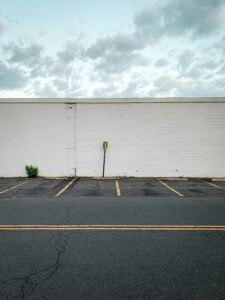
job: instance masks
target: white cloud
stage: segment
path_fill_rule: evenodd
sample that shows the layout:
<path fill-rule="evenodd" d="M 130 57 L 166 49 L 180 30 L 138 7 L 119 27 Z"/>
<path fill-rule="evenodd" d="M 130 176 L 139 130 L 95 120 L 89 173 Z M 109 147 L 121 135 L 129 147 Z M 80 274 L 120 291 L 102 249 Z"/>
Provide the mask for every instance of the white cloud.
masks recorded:
<path fill-rule="evenodd" d="M 59 95 L 56 90 L 55 90 L 53 85 L 51 83 L 47 83 L 43 84 L 41 82 L 37 81 L 33 86 L 34 90 L 33 91 L 35 95 L 39 97 L 48 98 L 59 97 Z"/>
<path fill-rule="evenodd" d="M 2 34 L 5 30 L 5 26 L 1 21 L 0 23 L 0 34 Z"/>
<path fill-rule="evenodd" d="M 57 53 L 57 57 L 64 63 L 67 64 L 72 63 L 75 59 L 79 59 L 81 56 L 84 50 L 80 40 L 80 38 L 78 38 L 78 39 L 72 42 L 68 42 L 64 47 L 62 50 Z"/>
<path fill-rule="evenodd" d="M 16 67 L 12 67 L 7 65 L 2 62 L 0 62 L 0 89 L 3 90 L 13 90 L 18 89 L 25 86 L 28 80 L 27 76 L 25 72 Z"/>
<path fill-rule="evenodd" d="M 150 62 L 150 60 L 145 56 L 139 53 L 128 53 L 130 54 L 123 53 L 116 51 L 110 51 L 101 58 L 99 60 L 96 64 L 96 70 L 106 73 L 111 74 L 119 74 L 133 67 L 140 66 L 148 66 Z"/>
<path fill-rule="evenodd" d="M 205 97 L 203 96 L 209 97 L 220 96 L 224 96 L 225 92 L 225 90 L 224 86 L 217 86 L 215 81 L 202 80 L 198 80 L 198 82 L 195 81 L 197 80 L 191 80 L 177 86 L 176 94 L 174 95 L 179 96 L 184 96 L 182 95 L 193 97 L 193 96 L 198 97 Z"/>
<path fill-rule="evenodd" d="M 178 56 L 178 67 L 182 75 L 185 75 L 188 70 L 193 62 L 194 60 L 194 53 L 193 53 L 189 50 L 185 50 L 183 53 Z"/>
<path fill-rule="evenodd" d="M 169 61 L 167 59 L 159 58 L 161 59 L 157 59 L 155 62 L 155 66 L 161 68 L 161 67 L 165 67 L 169 65 Z"/>
<path fill-rule="evenodd" d="M 171 93 L 173 92 L 174 94 L 174 89 L 175 91 L 178 83 L 177 80 L 168 75 L 163 75 L 159 77 L 154 81 L 154 86 L 155 86 L 154 90 L 156 95 L 160 95 L 166 93 L 170 94 Z"/>
<path fill-rule="evenodd" d="M 26 45 L 23 43 L 18 43 L 12 42 L 5 45 L 3 46 L 3 50 L 7 56 L 7 60 L 9 63 L 13 63 L 22 64 L 26 66 L 33 67 L 38 64 L 40 63 L 42 57 L 43 47 L 37 43 L 33 43 Z"/>
<path fill-rule="evenodd" d="M 49 97 L 139 97 L 150 96 L 198 96 L 210 95 L 219 96 L 224 94 L 223 84 L 225 68 L 225 38 L 223 34 L 225 10 L 225 0 L 166 0 L 160 1 L 152 0 L 150 6 L 144 8 L 136 13 L 133 20 L 133 32 L 117 32 L 98 38 L 93 42 L 84 41 L 80 36 L 70 40 L 54 53 L 47 55 L 45 47 L 39 43 L 26 40 L 4 43 L 1 49 L 0 78 L 1 95 L 6 91 L 23 90 L 28 96 Z M 0 33 L 5 31 L 5 26 L 0 22 Z"/>
<path fill-rule="evenodd" d="M 139 34 L 146 39 L 147 37 L 151 40 L 158 40 L 166 36 L 173 36 L 186 35 L 192 38 L 203 37 L 212 34 L 224 25 L 224 7 L 225 3 L 224 0 L 198 0 L 200 1 L 192 0 L 169 0 L 165 1 L 155 1 L 149 6 L 139 11 L 135 16 L 135 23 Z"/>
<path fill-rule="evenodd" d="M 137 39 L 137 38 L 136 34 L 130 33 L 119 33 L 113 36 L 106 36 L 108 37 L 98 39 L 95 43 L 88 48 L 85 55 L 93 59 L 95 59 L 101 57 L 106 53 L 110 51 L 115 51 L 123 53 L 130 53 L 136 50 L 142 49 L 145 45 L 144 43 Z"/>

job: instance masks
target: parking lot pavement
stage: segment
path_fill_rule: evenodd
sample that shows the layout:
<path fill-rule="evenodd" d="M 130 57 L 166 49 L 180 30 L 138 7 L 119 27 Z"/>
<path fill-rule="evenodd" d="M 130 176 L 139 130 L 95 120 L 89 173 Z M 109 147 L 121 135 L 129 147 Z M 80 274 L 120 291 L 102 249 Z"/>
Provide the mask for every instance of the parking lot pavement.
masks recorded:
<path fill-rule="evenodd" d="M 112 196 L 116 196 L 115 180 L 105 179 L 89 179 L 81 178 L 77 181 L 75 181 L 73 185 L 68 189 L 64 192 L 64 196 Z"/>
<path fill-rule="evenodd" d="M 2 259 L 0 265 L 0 299 L 53 299 L 57 300 L 64 299 L 70 300 L 77 299 L 97 299 L 101 300 L 110 299 L 136 299 L 141 300 L 146 299 L 182 299 L 187 300 L 194 299 L 203 300 L 208 299 L 223 300 L 225 296 L 224 278 L 225 270 L 224 259 L 225 237 L 224 233 L 216 234 L 212 232 L 184 232 L 98 232 L 40 232 L 35 231 L 31 232 L 0 232 L 1 243 L 0 252 Z"/>
<path fill-rule="evenodd" d="M 182 181 L 168 181 L 169 185 L 179 191 L 185 196 L 190 197 L 196 196 L 217 197 L 221 197 L 219 196 L 225 197 L 225 187 L 224 189 L 220 189 L 218 186 L 223 186 L 222 185 L 222 184 L 218 182 L 215 183 L 211 181 L 207 180 L 197 179 L 193 179 L 189 178 L 188 180 Z M 217 185 L 218 183 L 217 187 L 214 185 Z"/>
<path fill-rule="evenodd" d="M 222 189 L 225 189 L 225 180 L 218 181 L 214 180 L 213 181 L 204 179 L 205 183 L 206 182 L 211 186 L 218 187 Z"/>
<path fill-rule="evenodd" d="M 127 197 L 138 196 L 169 196 L 174 195 L 174 194 L 157 180 L 153 178 L 138 179 L 136 178 L 134 179 L 124 179 L 120 180 L 121 191 L 122 195 Z"/>
<path fill-rule="evenodd" d="M 0 181 L 0 194 L 2 191 L 2 193 L 7 190 L 25 181 L 25 179 L 17 178 L 1 178 Z"/>
<path fill-rule="evenodd" d="M 0 179 L 0 198 L 3 197 L 19 197 L 17 198 L 30 196 L 33 197 L 39 197 L 54 196 L 57 191 L 61 189 L 68 181 L 68 179 L 51 179 L 41 178 L 25 179 L 17 178 L 13 179 L 9 178 L 11 179 Z"/>
<path fill-rule="evenodd" d="M 115 200 L 115 197 L 76 197 L 76 201 L 71 197 L 54 198 L 50 197 L 40 198 L 22 197 L 19 202 L 16 197 L 9 199 L 0 199 L 0 299 L 6 300 L 15 299 L 54 299 L 58 300 L 65 299 L 69 300 L 78 299 L 141 299 L 194 299 L 203 300 L 208 299 L 223 300 L 225 296 L 224 278 L 225 274 L 225 221 L 224 214 L 225 204 L 224 197 L 217 198 L 201 197 L 180 198 L 175 195 L 171 197 L 126 197 Z M 167 228 L 174 225 L 211 226 L 223 227 L 222 231 L 213 229 L 199 230 L 189 229 L 185 231 L 178 228 L 160 231 L 159 225 L 163 225 Z M 83 230 L 76 231 L 72 229 L 72 224 L 79 225 L 95 224 L 95 230 Z M 99 230 L 96 226 L 100 225 L 105 225 L 123 226 L 121 230 Z M 54 225 L 69 226 L 67 230 L 46 229 L 46 225 Z M 16 227 L 28 225 L 32 230 L 10 230 L 10 223 Z M 125 225 L 142 226 L 140 230 L 126 230 Z M 157 230 L 142 230 L 145 225 L 158 226 Z"/>
<path fill-rule="evenodd" d="M 125 197 L 168 197 L 172 196 L 179 197 L 198 197 L 202 196 L 209 197 L 225 197 L 225 182 L 221 181 L 214 181 L 202 179 L 174 180 L 151 178 L 126 178 L 118 179 L 70 178 L 66 179 L 60 178 L 56 179 L 38 178 L 33 179 L 19 178 L 0 178 L 0 198 L 5 197 L 50 197 L 103 197 L 116 197 L 120 196 Z"/>
<path fill-rule="evenodd" d="M 0 179 L 0 258 L 0 299 L 147 299 L 221 299 L 225 299 L 224 277 L 225 273 L 225 220 L 224 216 L 225 198 L 225 183 L 193 179 L 184 181 L 149 179 L 151 178 L 137 179 L 103 180 L 82 178 L 68 179 L 51 179 L 38 178 L 34 179 Z M 118 193 L 118 188 L 122 197 L 115 197 Z M 146 227 L 153 227 L 149 231 Z"/>

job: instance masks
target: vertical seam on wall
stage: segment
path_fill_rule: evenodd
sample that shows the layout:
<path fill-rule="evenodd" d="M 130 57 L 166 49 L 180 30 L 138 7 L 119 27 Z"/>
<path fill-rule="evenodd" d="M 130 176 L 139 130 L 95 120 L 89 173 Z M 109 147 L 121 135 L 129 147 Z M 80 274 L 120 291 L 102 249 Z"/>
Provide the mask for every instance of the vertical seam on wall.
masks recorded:
<path fill-rule="evenodd" d="M 75 118 L 74 123 L 75 128 L 74 131 L 75 136 L 74 139 L 74 162 L 75 174 L 73 175 L 77 176 L 77 104 L 73 105 L 75 106 L 74 109 L 74 120 Z"/>
<path fill-rule="evenodd" d="M 68 156 L 67 149 L 67 103 L 65 103 L 64 110 L 64 162 L 65 166 L 64 169 L 65 174 L 68 174 L 68 166 L 67 161 L 68 159 L 67 154 Z"/>

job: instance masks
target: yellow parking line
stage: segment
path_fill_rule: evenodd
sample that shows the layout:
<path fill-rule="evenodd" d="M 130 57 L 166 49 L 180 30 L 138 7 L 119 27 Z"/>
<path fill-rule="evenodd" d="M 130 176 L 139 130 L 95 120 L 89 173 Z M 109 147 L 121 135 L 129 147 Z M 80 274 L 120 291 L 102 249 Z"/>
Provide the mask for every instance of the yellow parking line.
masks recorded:
<path fill-rule="evenodd" d="M 64 193 L 69 187 L 69 186 L 73 184 L 73 183 L 77 178 L 76 177 L 74 178 L 67 184 L 66 185 L 66 186 L 61 189 L 55 196 L 56 197 L 58 197 Z"/>
<path fill-rule="evenodd" d="M 27 180 L 14 186 L 5 190 L 1 191 L 0 190 L 0 194 L 3 194 L 16 188 L 27 183 L 29 180 Z"/>
<path fill-rule="evenodd" d="M 52 228 L 98 228 L 96 227 L 103 228 L 110 228 L 114 227 L 121 228 L 191 228 L 189 229 L 196 228 L 225 228 L 225 225 L 189 225 L 191 224 L 185 225 L 181 225 L 177 224 L 175 225 L 167 224 L 163 225 L 157 224 L 159 225 L 149 224 L 13 224 L 15 225 L 11 224 L 4 225 L 6 224 L 0 224 L 0 228 Z"/>
<path fill-rule="evenodd" d="M 225 188 L 217 185 L 213 183 L 207 181 L 200 178 L 196 178 L 196 179 L 208 184 L 209 185 L 210 185 L 219 189 L 221 189 L 225 190 Z"/>
<path fill-rule="evenodd" d="M 225 231 L 225 225 L 0 225 L 0 231 L 57 231 L 61 230 L 62 231 L 83 231 L 87 230 L 92 231 L 150 231 Z"/>
<path fill-rule="evenodd" d="M 119 198 L 121 195 L 121 191 L 120 187 L 119 182 L 118 180 L 115 180 L 116 193 Z"/>
<path fill-rule="evenodd" d="M 171 187 L 167 184 L 161 180 L 158 180 L 160 183 L 173 192 L 181 197 L 185 196 L 184 195 L 178 191 Z"/>

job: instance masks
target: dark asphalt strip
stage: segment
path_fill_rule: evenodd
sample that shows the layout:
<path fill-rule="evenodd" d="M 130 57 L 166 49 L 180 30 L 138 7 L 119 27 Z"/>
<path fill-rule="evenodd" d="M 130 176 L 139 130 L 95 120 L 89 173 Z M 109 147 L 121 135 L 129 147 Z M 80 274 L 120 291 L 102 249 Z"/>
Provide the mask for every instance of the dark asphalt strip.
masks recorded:
<path fill-rule="evenodd" d="M 225 270 L 224 260 L 225 256 L 225 236 L 224 232 L 104 232 L 35 232 L 0 232 L 1 241 L 0 254 L 1 259 L 0 278 L 0 299 L 6 300 L 13 299 L 35 300 L 43 299 L 66 300 L 83 299 L 87 300 L 94 299 L 103 300 L 127 299 L 149 300 L 147 299 L 176 300 L 181 299 L 188 300 L 193 299 L 204 300 L 209 299 L 224 300 L 225 292 L 224 278 Z"/>
<path fill-rule="evenodd" d="M 225 225 L 225 199 L 221 197 L 212 199 L 203 197 L 194 198 L 178 197 L 133 197 L 131 198 L 119 197 L 79 197 L 75 198 L 59 197 L 33 198 L 35 197 L 7 198 L 7 197 L 0 199 L 0 223 L 8 225 L 25 224 L 29 225 L 34 224 L 57 225 L 66 224 L 64 225 L 77 224 L 87 225 L 92 224 L 125 225 L 129 224 L 144 225 L 189 225 Z"/>

